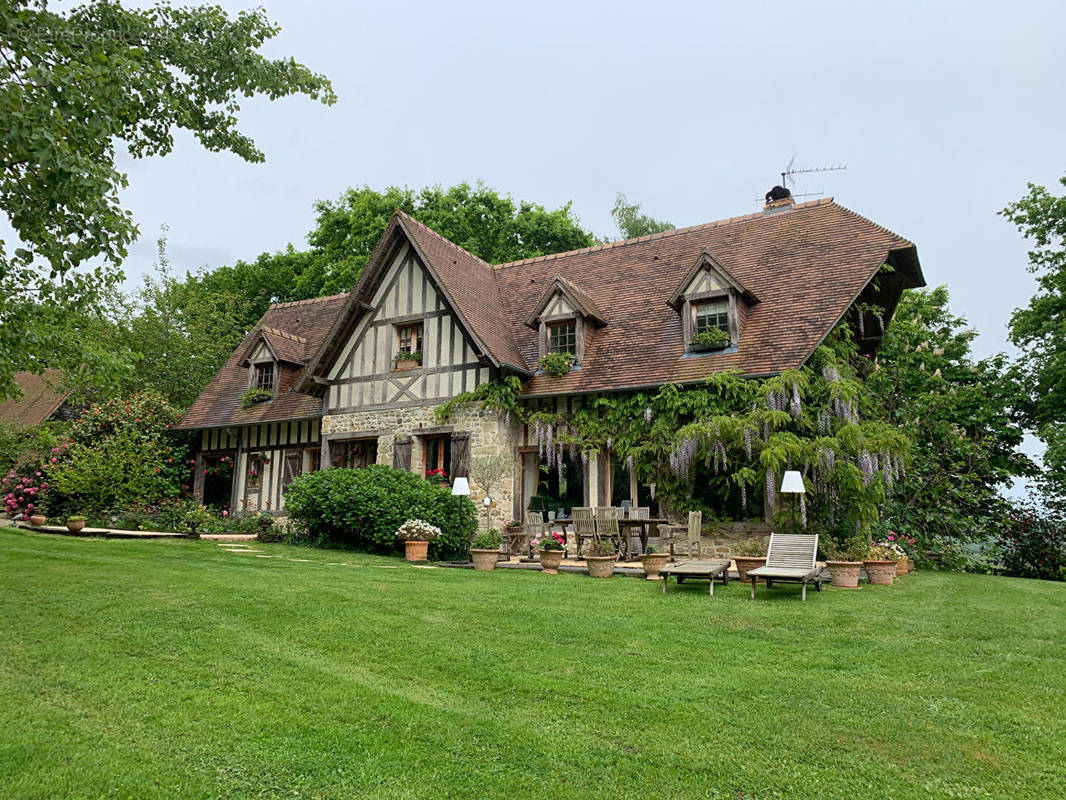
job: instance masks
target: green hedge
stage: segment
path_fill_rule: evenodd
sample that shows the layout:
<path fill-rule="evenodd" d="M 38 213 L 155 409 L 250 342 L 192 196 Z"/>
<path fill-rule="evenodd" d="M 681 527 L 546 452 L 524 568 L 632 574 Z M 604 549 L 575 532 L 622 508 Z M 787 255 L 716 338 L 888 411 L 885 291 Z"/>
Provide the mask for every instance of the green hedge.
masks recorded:
<path fill-rule="evenodd" d="M 469 498 L 452 496 L 449 489 L 427 481 L 415 474 L 380 465 L 359 469 L 329 469 L 297 477 L 289 486 L 286 495 L 286 509 L 292 519 L 301 525 L 315 544 L 343 544 L 373 552 L 390 553 L 399 551 L 403 545 L 395 539 L 395 532 L 406 519 L 420 519 L 439 527 L 443 534 L 430 544 L 430 559 L 465 558 L 470 538 L 477 525 L 477 509 Z M 459 524 L 461 514 L 462 531 Z"/>

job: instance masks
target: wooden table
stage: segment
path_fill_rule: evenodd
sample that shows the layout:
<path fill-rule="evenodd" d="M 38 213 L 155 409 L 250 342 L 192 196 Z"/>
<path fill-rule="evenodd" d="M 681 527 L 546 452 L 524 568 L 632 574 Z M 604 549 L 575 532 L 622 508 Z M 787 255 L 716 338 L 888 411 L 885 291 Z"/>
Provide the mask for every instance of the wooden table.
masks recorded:
<path fill-rule="evenodd" d="M 652 525 L 668 524 L 668 520 L 664 518 L 650 518 L 646 519 L 630 518 L 618 518 L 619 529 L 628 529 L 639 527 L 638 535 L 641 541 L 641 554 L 647 550 L 647 541 L 649 537 L 649 530 Z M 553 521 L 545 521 L 547 526 L 558 524 L 564 529 L 568 526 L 573 524 L 573 518 L 557 518 Z M 625 543 L 628 555 L 628 537 Z"/>
<path fill-rule="evenodd" d="M 717 560 L 713 561 L 682 561 L 664 566 L 660 572 L 663 583 L 663 593 L 665 594 L 669 576 L 674 575 L 679 585 L 685 578 L 700 579 L 708 579 L 710 583 L 709 595 L 713 597 L 714 593 L 714 581 L 716 577 L 721 577 L 724 586 L 728 584 L 728 576 L 729 560 Z"/>

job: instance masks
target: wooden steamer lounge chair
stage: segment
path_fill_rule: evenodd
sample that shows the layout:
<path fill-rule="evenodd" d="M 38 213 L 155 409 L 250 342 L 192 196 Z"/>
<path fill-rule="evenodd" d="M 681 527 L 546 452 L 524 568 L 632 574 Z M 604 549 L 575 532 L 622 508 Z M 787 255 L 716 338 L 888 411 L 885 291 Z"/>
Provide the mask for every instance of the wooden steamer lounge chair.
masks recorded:
<path fill-rule="evenodd" d="M 664 566 L 659 573 L 663 584 L 663 594 L 665 594 L 669 576 L 674 575 L 679 585 L 686 579 L 708 579 L 710 583 L 709 593 L 713 598 L 714 592 L 714 582 L 716 578 L 721 578 L 723 585 L 727 585 L 729 578 L 728 571 L 730 560 L 693 560 L 691 561 L 682 561 Z"/>
<path fill-rule="evenodd" d="M 813 583 L 817 591 L 821 591 L 821 585 L 824 580 L 822 568 L 816 567 L 816 557 L 818 541 L 817 535 L 771 533 L 765 566 L 748 571 L 747 576 L 752 579 L 751 598 L 755 599 L 755 588 L 758 577 L 765 578 L 768 588 L 772 588 L 773 581 L 798 582 L 802 584 L 802 601 L 806 600 L 807 583 Z"/>

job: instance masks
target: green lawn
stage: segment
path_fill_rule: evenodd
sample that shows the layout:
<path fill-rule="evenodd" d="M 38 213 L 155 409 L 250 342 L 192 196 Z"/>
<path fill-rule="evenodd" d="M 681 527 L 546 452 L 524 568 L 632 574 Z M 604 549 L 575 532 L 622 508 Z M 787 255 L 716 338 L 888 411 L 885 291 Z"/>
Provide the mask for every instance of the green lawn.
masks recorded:
<path fill-rule="evenodd" d="M 628 579 L 420 568 L 360 554 L 259 544 L 273 559 L 226 553 L 212 542 L 90 540 L 1 530 L 0 542 L 0 795 L 8 798 L 321 798 L 620 798 L 1046 798 L 1066 796 L 1066 584 L 921 572 L 891 587 L 822 591 L 801 605 L 796 587 L 763 592 L 754 604 L 737 583 L 709 598 L 703 583 L 661 595 L 658 584 Z"/>

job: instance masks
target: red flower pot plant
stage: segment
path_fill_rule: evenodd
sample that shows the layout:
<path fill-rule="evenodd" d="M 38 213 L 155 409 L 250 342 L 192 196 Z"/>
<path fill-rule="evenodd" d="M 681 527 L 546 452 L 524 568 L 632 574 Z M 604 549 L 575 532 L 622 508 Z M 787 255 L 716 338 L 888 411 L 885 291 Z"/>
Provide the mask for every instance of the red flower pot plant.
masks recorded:
<path fill-rule="evenodd" d="M 408 519 L 396 530 L 396 538 L 404 542 L 405 550 L 405 560 L 412 562 L 423 562 L 428 560 L 428 547 L 430 542 L 441 535 L 440 528 L 422 520 L 414 519 Z"/>
<path fill-rule="evenodd" d="M 545 531 L 534 536 L 531 543 L 532 548 L 538 553 L 543 573 L 557 575 L 558 569 L 565 554 L 565 537 L 560 533 L 553 531 Z"/>

